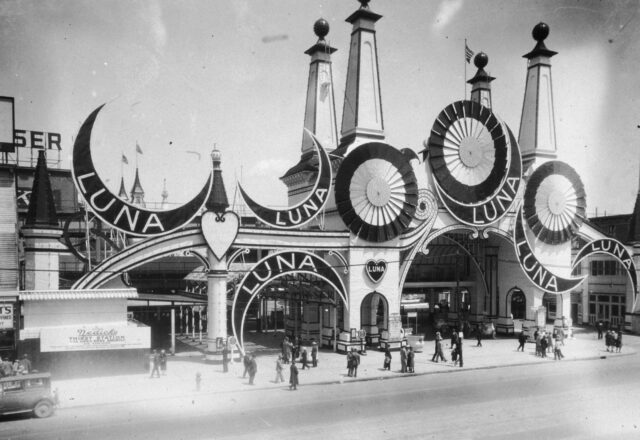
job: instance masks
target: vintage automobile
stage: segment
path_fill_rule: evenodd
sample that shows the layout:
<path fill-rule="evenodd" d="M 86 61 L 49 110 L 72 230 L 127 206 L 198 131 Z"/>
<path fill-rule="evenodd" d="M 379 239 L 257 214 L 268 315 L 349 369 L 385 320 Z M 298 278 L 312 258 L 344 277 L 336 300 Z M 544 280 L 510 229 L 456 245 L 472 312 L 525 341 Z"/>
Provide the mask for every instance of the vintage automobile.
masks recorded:
<path fill-rule="evenodd" d="M 4 415 L 25 412 L 32 412 L 37 418 L 43 418 L 51 416 L 54 412 L 57 401 L 51 391 L 50 373 L 35 373 L 31 374 L 4 377 L 0 379 L 0 414 Z"/>

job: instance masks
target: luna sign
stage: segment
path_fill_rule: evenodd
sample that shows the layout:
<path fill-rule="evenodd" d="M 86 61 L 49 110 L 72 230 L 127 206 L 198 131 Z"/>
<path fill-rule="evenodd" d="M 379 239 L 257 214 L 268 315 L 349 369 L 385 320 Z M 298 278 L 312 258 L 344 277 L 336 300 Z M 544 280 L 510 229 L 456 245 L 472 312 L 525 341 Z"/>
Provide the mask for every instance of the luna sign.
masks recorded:
<path fill-rule="evenodd" d="M 239 186 L 240 191 L 248 206 L 260 220 L 273 227 L 281 229 L 290 229 L 297 228 L 304 225 L 310 221 L 321 211 L 325 204 L 331 187 L 331 179 L 332 175 L 330 161 L 328 155 L 314 134 L 307 130 L 307 132 L 312 139 L 319 157 L 319 172 L 314 187 L 307 198 L 293 207 L 283 210 L 276 210 L 270 209 L 261 205 L 256 202 Z"/>
<path fill-rule="evenodd" d="M 79 191 L 95 215 L 111 226 L 126 233 L 138 236 L 154 236 L 166 234 L 190 222 L 198 213 L 207 200 L 213 180 L 213 174 L 210 174 L 206 183 L 199 193 L 190 201 L 175 209 L 163 211 L 151 211 L 129 204 L 110 192 L 98 175 L 91 156 L 91 133 L 96 118 L 104 104 L 92 112 L 83 124 L 80 129 L 73 148 L 73 177 Z"/>

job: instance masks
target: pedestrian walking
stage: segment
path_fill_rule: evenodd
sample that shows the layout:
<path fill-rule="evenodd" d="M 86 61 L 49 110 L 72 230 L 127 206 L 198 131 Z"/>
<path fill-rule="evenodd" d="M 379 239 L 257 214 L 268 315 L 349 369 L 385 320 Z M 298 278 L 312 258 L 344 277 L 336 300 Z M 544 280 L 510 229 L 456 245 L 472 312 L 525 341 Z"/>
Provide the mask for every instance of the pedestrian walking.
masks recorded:
<path fill-rule="evenodd" d="M 615 344 L 616 352 L 619 353 L 621 352 L 622 344 L 622 330 L 619 329 L 617 333 L 617 335 L 615 339 Z"/>
<path fill-rule="evenodd" d="M 167 365 L 167 356 L 166 352 L 163 348 L 160 352 L 159 358 L 160 366 L 160 370 L 162 375 L 166 375 Z"/>
<path fill-rule="evenodd" d="M 20 361 L 20 369 L 22 374 L 28 374 L 33 371 L 32 370 L 32 365 L 30 360 L 29 359 L 27 354 L 24 354 L 22 359 Z"/>
<path fill-rule="evenodd" d="M 308 356 L 307 349 L 303 347 L 301 355 L 302 370 L 307 369 L 309 368 L 308 363 Z"/>
<path fill-rule="evenodd" d="M 555 340 L 554 349 L 554 360 L 561 360 L 565 357 L 564 356 L 561 350 L 561 343 L 559 335 Z"/>
<path fill-rule="evenodd" d="M 540 336 L 540 353 L 541 357 L 546 358 L 546 354 L 547 350 L 548 340 L 544 331 L 543 331 L 541 335 Z"/>
<path fill-rule="evenodd" d="M 295 362 L 292 362 L 290 368 L 290 378 L 289 382 L 290 384 L 289 389 L 292 390 L 297 390 L 297 387 L 299 383 L 298 378 L 298 370 L 296 365 Z"/>
<path fill-rule="evenodd" d="M 401 373 L 406 373 L 407 371 L 407 354 L 406 347 L 402 346 L 400 351 L 401 367 Z"/>
<path fill-rule="evenodd" d="M 152 352 L 151 357 L 151 364 L 152 368 L 150 376 L 150 378 L 156 377 L 160 378 L 160 373 L 159 369 L 160 359 L 158 352 L 154 349 Z"/>
<path fill-rule="evenodd" d="M 222 358 L 223 366 L 223 372 L 226 373 L 228 372 L 229 355 L 230 351 L 227 344 L 225 344 L 222 351 L 223 360 Z"/>
<path fill-rule="evenodd" d="M 257 373 L 257 364 L 256 360 L 255 355 L 251 355 L 249 363 L 248 374 L 249 372 L 249 385 L 254 385 L 254 380 Z"/>
<path fill-rule="evenodd" d="M 547 352 L 552 354 L 554 347 L 553 343 L 554 339 L 551 334 L 552 333 L 546 333 L 547 345 Z"/>
<path fill-rule="evenodd" d="M 244 370 L 242 378 L 245 378 L 248 372 L 249 372 L 249 368 L 251 363 L 251 356 L 247 353 L 244 354 L 243 360 Z"/>
<path fill-rule="evenodd" d="M 478 324 L 475 331 L 476 335 L 476 338 L 477 342 L 476 347 L 482 347 L 482 328 L 480 324 Z"/>
<path fill-rule="evenodd" d="M 357 377 L 357 373 L 358 367 L 360 363 L 360 356 L 355 347 L 352 347 L 353 357 L 353 362 L 352 360 L 353 366 L 353 377 Z"/>
<path fill-rule="evenodd" d="M 611 347 L 613 346 L 613 338 L 611 330 L 607 330 L 607 331 L 604 336 L 605 341 L 606 351 L 609 352 Z"/>
<path fill-rule="evenodd" d="M 435 345 L 435 352 L 432 358 L 433 363 L 434 362 L 438 362 L 440 360 L 444 361 L 442 362 L 447 362 L 447 361 L 443 353 L 442 346 L 442 338 L 440 334 L 440 332 L 436 332 Z"/>
<path fill-rule="evenodd" d="M 392 356 L 390 351 L 388 347 L 386 348 L 385 349 L 385 355 L 384 359 L 383 368 L 384 370 L 388 370 L 390 371 Z"/>
<path fill-rule="evenodd" d="M 524 352 L 524 349 L 527 338 L 523 329 L 518 336 L 519 345 L 517 349 L 517 351 L 521 351 Z"/>
<path fill-rule="evenodd" d="M 346 356 L 347 362 L 347 364 L 348 376 L 351 377 L 353 376 L 353 353 L 352 351 L 348 351 Z"/>
<path fill-rule="evenodd" d="M 292 351 L 292 345 L 287 336 L 285 336 L 282 343 L 282 352 L 283 362 L 284 364 L 288 364 L 290 360 Z"/>
<path fill-rule="evenodd" d="M 408 348 L 407 359 L 407 371 L 411 373 L 414 373 L 414 362 L 415 352 L 414 354 L 413 349 L 410 345 Z"/>
<path fill-rule="evenodd" d="M 603 328 L 604 326 L 602 320 L 599 320 L 596 325 L 597 330 L 598 334 L 598 340 L 603 339 Z"/>
<path fill-rule="evenodd" d="M 460 367 L 463 367 L 463 333 L 461 332 L 460 331 L 459 336 L 457 342 L 457 347 L 456 351 L 458 356 L 458 363 Z"/>
<path fill-rule="evenodd" d="M 276 384 L 282 382 L 284 382 L 283 373 L 283 362 L 282 355 L 278 356 L 278 357 L 276 361 L 276 375 L 275 382 Z"/>
<path fill-rule="evenodd" d="M 312 359 L 312 365 L 313 367 L 317 367 L 317 363 L 318 349 L 317 342 L 314 340 L 312 343 L 311 355 Z"/>

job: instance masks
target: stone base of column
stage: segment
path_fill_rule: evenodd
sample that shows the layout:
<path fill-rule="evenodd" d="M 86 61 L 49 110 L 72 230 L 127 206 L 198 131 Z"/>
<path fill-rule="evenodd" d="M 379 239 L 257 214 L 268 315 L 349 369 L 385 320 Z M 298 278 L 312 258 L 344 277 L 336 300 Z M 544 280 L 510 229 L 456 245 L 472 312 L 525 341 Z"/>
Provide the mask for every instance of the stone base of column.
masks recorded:
<path fill-rule="evenodd" d="M 222 351 L 207 351 L 209 350 L 205 351 L 205 363 L 210 364 L 217 364 L 221 365 L 223 362 L 223 356 Z"/>

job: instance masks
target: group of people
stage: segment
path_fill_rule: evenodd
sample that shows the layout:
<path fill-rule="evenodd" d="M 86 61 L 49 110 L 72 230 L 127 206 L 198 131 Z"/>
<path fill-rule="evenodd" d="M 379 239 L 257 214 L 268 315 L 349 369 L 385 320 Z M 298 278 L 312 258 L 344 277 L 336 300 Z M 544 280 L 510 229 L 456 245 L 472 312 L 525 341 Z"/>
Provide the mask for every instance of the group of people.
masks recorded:
<path fill-rule="evenodd" d="M 620 330 L 616 331 L 612 330 L 608 330 L 604 335 L 606 350 L 612 352 L 617 352 L 617 353 L 621 352 L 622 344 L 622 331 Z"/>
<path fill-rule="evenodd" d="M 17 359 L 12 362 L 8 359 L 0 359 L 0 377 L 17 376 L 15 375 L 27 374 L 33 371 L 31 362 L 25 353 L 21 359 Z"/>
<path fill-rule="evenodd" d="M 360 364 L 360 355 L 357 351 L 355 347 L 352 347 L 351 351 L 347 351 L 347 368 L 349 377 L 357 377 L 357 371 Z"/>
<path fill-rule="evenodd" d="M 166 376 L 167 362 L 167 352 L 163 349 L 158 352 L 155 348 L 150 355 L 150 367 L 151 369 L 150 378 L 158 377 L 159 378 L 161 374 Z"/>
<path fill-rule="evenodd" d="M 546 359 L 548 353 L 554 352 L 554 360 L 560 360 L 564 358 L 561 347 L 564 345 L 564 341 L 563 334 L 555 329 L 553 334 L 544 330 L 540 331 L 537 328 L 534 334 L 535 346 L 536 348 L 535 355 Z M 524 347 L 524 342 L 520 342 L 520 346 Z"/>

